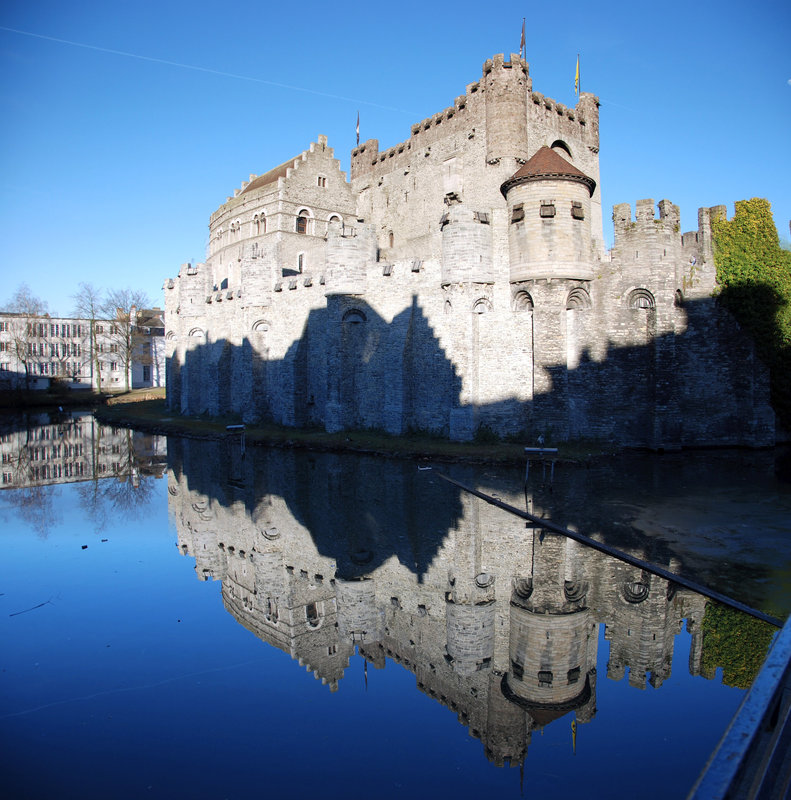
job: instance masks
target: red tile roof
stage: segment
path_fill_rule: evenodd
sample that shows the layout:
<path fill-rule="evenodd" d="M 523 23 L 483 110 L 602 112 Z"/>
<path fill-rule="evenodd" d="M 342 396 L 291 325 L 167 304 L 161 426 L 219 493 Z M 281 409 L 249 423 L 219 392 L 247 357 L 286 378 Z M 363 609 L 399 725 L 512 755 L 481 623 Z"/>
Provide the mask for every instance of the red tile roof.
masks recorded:
<path fill-rule="evenodd" d="M 257 177 L 253 180 L 242 190 L 241 194 L 252 192 L 269 184 L 276 183 L 280 177 L 285 177 L 288 169 L 293 166 L 294 159 L 291 159 L 266 173 Z"/>
<path fill-rule="evenodd" d="M 501 185 L 501 193 L 507 198 L 507 193 L 512 187 L 529 181 L 546 180 L 570 180 L 586 184 L 591 196 L 595 190 L 596 182 L 574 166 L 549 147 L 543 146 L 510 178 Z"/>

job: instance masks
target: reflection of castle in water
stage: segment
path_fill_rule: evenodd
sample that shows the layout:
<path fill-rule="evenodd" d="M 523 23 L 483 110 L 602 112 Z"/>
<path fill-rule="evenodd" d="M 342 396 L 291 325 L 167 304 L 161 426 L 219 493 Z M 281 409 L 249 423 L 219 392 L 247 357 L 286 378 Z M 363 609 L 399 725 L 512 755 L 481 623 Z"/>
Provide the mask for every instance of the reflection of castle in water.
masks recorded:
<path fill-rule="evenodd" d="M 659 686 L 670 674 L 674 641 L 685 617 L 692 636 L 689 670 L 699 675 L 702 649 L 701 623 L 707 600 L 559 536 L 544 532 L 449 487 L 410 464 L 381 464 L 373 460 L 274 453 L 248 454 L 246 462 L 222 446 L 170 440 L 169 501 L 182 552 L 195 558 L 198 578 L 222 580 L 222 600 L 236 619 L 263 640 L 288 653 L 335 691 L 355 650 L 379 669 L 389 658 L 415 673 L 418 688 L 454 711 L 496 764 L 522 763 L 532 732 L 573 711 L 578 723 L 590 722 L 596 712 L 598 626 L 603 623 L 611 652 L 606 676 L 620 681 L 628 668 L 631 687 Z M 423 541 L 413 518 L 422 515 Z"/>
<path fill-rule="evenodd" d="M 12 417 L 5 419 L 0 427 L 0 459 L 2 463 L 1 488 L 8 489 L 28 488 L 102 478 L 130 479 L 134 483 L 143 475 L 161 476 L 164 471 L 165 438 L 102 425 L 89 413 L 77 411 L 51 414 L 44 412 L 27 415 L 24 420 Z"/>

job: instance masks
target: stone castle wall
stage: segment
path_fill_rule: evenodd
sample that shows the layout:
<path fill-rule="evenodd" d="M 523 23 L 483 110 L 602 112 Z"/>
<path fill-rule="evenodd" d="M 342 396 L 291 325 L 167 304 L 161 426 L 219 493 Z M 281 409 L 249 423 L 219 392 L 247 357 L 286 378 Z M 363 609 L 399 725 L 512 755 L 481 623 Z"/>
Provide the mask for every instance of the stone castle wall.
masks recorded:
<path fill-rule="evenodd" d="M 422 429 L 465 441 L 487 428 L 502 436 L 610 439 L 625 445 L 665 448 L 696 444 L 771 444 L 775 438 L 766 371 L 730 317 L 711 300 L 715 286 L 710 231 L 711 210 L 701 210 L 698 231 L 681 235 L 678 209 L 668 201 L 638 200 L 635 220 L 626 203 L 614 209 L 615 245 L 611 253 L 603 253 L 598 157 L 598 102 L 584 93 L 573 110 L 532 91 L 527 63 L 514 55 L 485 61 L 481 78 L 447 109 L 412 126 L 410 138 L 382 152 L 373 138 L 353 149 L 349 183 L 323 136 L 299 157 L 245 183 L 211 218 L 209 255 L 206 264 L 186 265 L 166 286 L 169 404 L 185 413 L 233 413 L 248 421 L 270 419 L 287 426 L 317 425 L 331 431 L 374 427 L 395 434 Z M 591 185 L 550 174 L 506 189 L 506 181 L 547 146 Z"/>

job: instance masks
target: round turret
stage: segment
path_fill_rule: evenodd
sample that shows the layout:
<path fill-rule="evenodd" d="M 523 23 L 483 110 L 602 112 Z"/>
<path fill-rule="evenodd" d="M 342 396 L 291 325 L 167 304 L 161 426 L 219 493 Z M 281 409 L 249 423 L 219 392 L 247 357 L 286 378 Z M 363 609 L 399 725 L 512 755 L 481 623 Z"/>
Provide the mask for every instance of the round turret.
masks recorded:
<path fill-rule="evenodd" d="M 461 204 L 451 204 L 440 221 L 442 236 L 442 266 L 441 283 L 445 285 L 453 283 L 494 283 L 494 274 L 492 254 L 492 237 L 489 215 L 484 212 L 475 212 Z"/>
<path fill-rule="evenodd" d="M 509 649 L 511 665 L 505 684 L 512 700 L 537 707 L 569 710 L 585 702 L 591 693 L 587 683 L 589 634 L 591 629 L 590 611 L 586 608 L 567 614 L 535 613 L 524 608 L 516 595 L 511 603 L 511 617 Z"/>
<path fill-rule="evenodd" d="M 376 261 L 376 237 L 372 226 L 360 224 L 353 229 L 348 229 L 340 221 L 329 223 L 326 250 L 325 295 L 344 294 L 364 294 L 366 289 L 366 266 Z"/>
<path fill-rule="evenodd" d="M 558 278 L 578 280 L 589 280 L 593 278 L 591 227 L 591 199 L 596 182 L 545 145 L 510 178 L 502 184 L 501 191 L 508 203 L 510 271 L 511 282 L 535 279 Z"/>
<path fill-rule="evenodd" d="M 495 631 L 495 606 L 493 602 L 485 605 L 465 605 L 449 602 L 446 606 L 447 652 L 453 660 L 454 671 L 461 675 L 470 675 L 481 668 L 482 664 L 493 656 Z"/>
<path fill-rule="evenodd" d="M 337 616 L 339 636 L 353 643 L 373 644 L 383 639 L 384 619 L 376 604 L 375 580 L 369 579 L 348 581 L 336 577 Z"/>
<path fill-rule="evenodd" d="M 501 53 L 483 63 L 483 78 L 486 114 L 486 157 L 488 164 L 496 163 L 505 158 L 513 158 L 521 161 L 527 158 L 527 97 L 529 89 L 528 67 L 525 61 L 516 54 L 511 54 L 511 60 L 506 62 Z"/>

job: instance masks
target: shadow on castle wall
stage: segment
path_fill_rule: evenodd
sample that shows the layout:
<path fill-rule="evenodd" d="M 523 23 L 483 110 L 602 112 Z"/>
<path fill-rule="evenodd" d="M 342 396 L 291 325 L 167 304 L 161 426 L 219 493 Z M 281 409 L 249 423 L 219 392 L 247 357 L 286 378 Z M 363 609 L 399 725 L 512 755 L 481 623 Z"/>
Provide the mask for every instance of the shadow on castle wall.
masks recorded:
<path fill-rule="evenodd" d="M 470 314 L 450 334 L 466 344 L 475 337 L 482 346 L 458 350 L 473 353 L 464 365 L 465 382 L 416 300 L 388 323 L 360 297 L 330 297 L 326 308 L 310 311 L 300 338 L 293 342 L 282 359 L 268 359 L 267 332 L 253 332 L 238 345 L 226 340 L 190 342 L 182 365 L 174 355 L 168 363 L 168 395 L 171 408 L 190 414 L 237 414 L 247 421 L 268 420 L 297 427 L 316 426 L 332 431 L 375 428 L 397 435 L 416 430 L 463 440 L 490 433 L 531 443 L 541 434 L 548 442 L 584 438 L 614 441 L 622 445 L 660 449 L 699 445 L 767 446 L 774 443 L 774 415 L 768 403 L 769 379 L 751 344 L 730 315 L 712 298 L 693 300 L 667 311 L 651 307 L 617 309 L 614 330 L 628 330 L 622 341 L 638 339 L 643 345 L 607 340 L 605 352 L 597 338 L 600 318 L 582 308 L 569 312 L 560 332 L 570 340 L 548 346 L 563 354 L 563 363 L 540 363 L 547 342 L 507 340 L 495 347 L 497 315 Z M 493 382 L 504 385 L 502 362 L 520 349 L 526 352 L 521 368 L 496 401 L 478 402 Z M 751 299 L 771 313 L 774 299 L 766 287 L 757 287 Z"/>
<path fill-rule="evenodd" d="M 274 524 L 267 510 L 282 499 L 295 523 L 307 530 L 319 554 L 334 560 L 338 578 L 351 579 L 367 574 L 393 557 L 420 578 L 425 574 L 449 530 L 454 528 L 464 513 L 458 491 L 451 491 L 439 481 L 426 480 L 412 462 L 384 460 L 376 457 L 251 450 L 243 455 L 237 439 L 217 444 L 170 437 L 168 444 L 168 467 L 172 474 L 185 477 L 189 490 L 226 508 L 244 509 L 242 524 L 266 531 Z"/>

